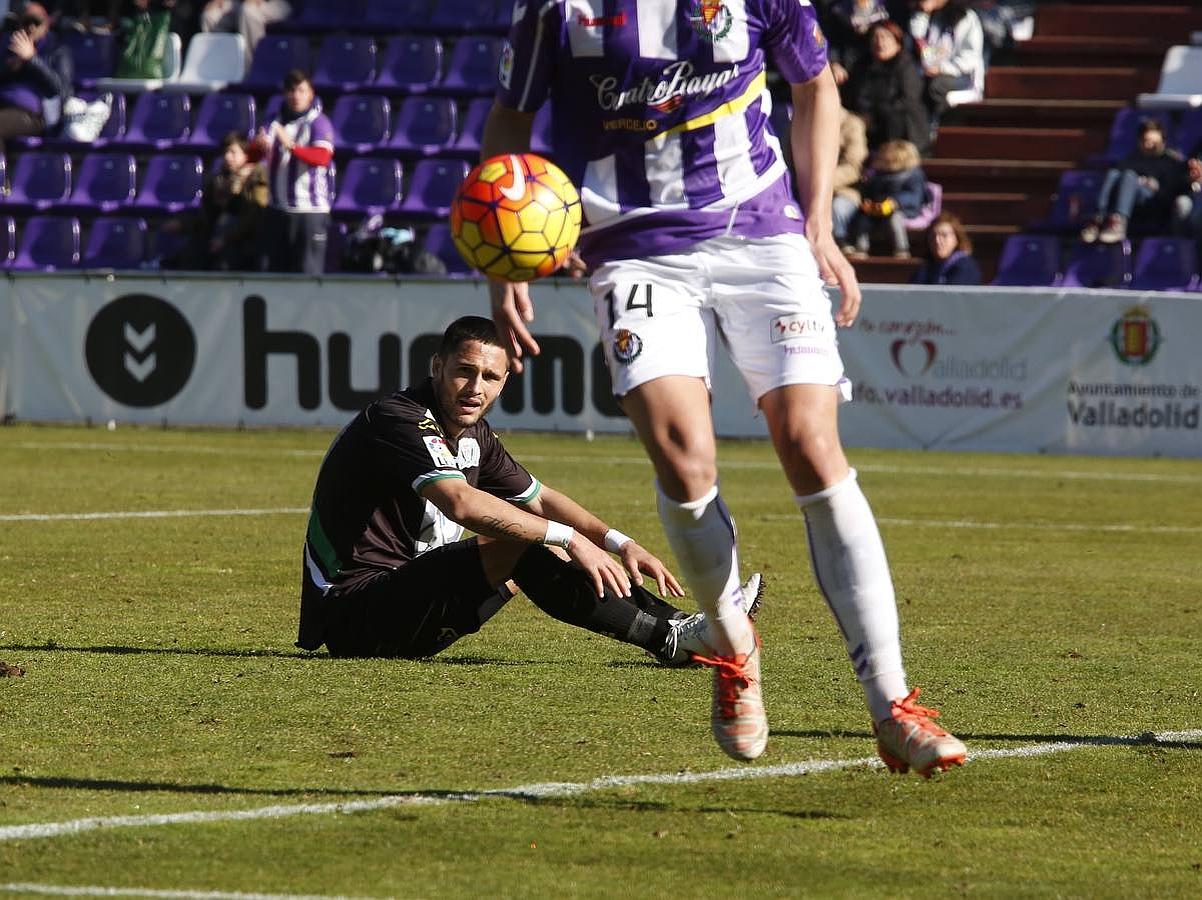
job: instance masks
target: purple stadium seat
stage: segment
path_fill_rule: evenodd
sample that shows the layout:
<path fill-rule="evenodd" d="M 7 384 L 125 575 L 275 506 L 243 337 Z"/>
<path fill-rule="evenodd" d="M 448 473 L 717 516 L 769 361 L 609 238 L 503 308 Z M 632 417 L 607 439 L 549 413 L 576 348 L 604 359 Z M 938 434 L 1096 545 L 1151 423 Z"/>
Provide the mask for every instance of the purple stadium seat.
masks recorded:
<path fill-rule="evenodd" d="M 505 31 L 514 5 L 506 0 L 439 0 L 434 4 L 428 25 L 429 29 L 438 33 L 461 33 L 501 32 Z"/>
<path fill-rule="evenodd" d="M 467 105 L 453 149 L 454 155 L 461 155 L 474 161 L 478 159 L 484 127 L 493 104 L 492 97 L 479 97 L 471 100 Z"/>
<path fill-rule="evenodd" d="M 928 182 L 924 202 L 918 215 L 905 221 L 906 228 L 910 230 L 925 230 L 936 217 L 940 214 L 942 206 L 942 186 L 935 182 Z"/>
<path fill-rule="evenodd" d="M 119 92 L 108 92 L 112 97 L 110 115 L 102 128 L 98 137 L 88 144 L 93 149 L 99 149 L 112 140 L 124 134 L 126 122 L 126 107 L 125 96 Z M 49 135 L 18 136 L 7 139 L 6 144 L 14 149 L 26 150 L 39 148 L 52 149 L 78 149 L 81 143 L 59 133 L 59 128 L 55 127 Z M 98 98 L 104 92 L 92 89 L 80 89 L 75 92 L 75 96 L 85 101 L 90 102 Z"/>
<path fill-rule="evenodd" d="M 1060 257 L 1060 239 L 1057 235 L 1045 234 L 1015 234 L 1008 237 L 1003 247 L 996 275 L 991 284 L 1002 286 L 1051 286 L 1061 274 Z"/>
<path fill-rule="evenodd" d="M 143 219 L 135 217 L 112 216 L 98 218 L 93 222 L 82 261 L 82 267 L 90 269 L 106 268 L 111 269 L 139 269 L 146 258 L 147 226 Z"/>
<path fill-rule="evenodd" d="M 446 265 L 448 274 L 457 275 L 471 274 L 474 270 L 469 267 L 456 248 L 451 237 L 449 226 L 444 223 L 438 223 L 430 226 L 423 243 L 423 248 L 437 257 Z"/>
<path fill-rule="evenodd" d="M 329 274 L 334 274 L 342 271 L 342 259 L 347 239 L 348 225 L 344 222 L 330 221 L 327 230 L 327 242 L 324 273 Z"/>
<path fill-rule="evenodd" d="M 1143 240 L 1135 257 L 1133 273 L 1129 288 L 1140 290 L 1194 291 L 1198 289 L 1200 282 L 1197 266 L 1197 256 L 1194 242 L 1190 239 L 1166 237 L 1154 237 Z"/>
<path fill-rule="evenodd" d="M 1053 196 L 1051 209 L 1046 219 L 1031 223 L 1031 229 L 1040 231 L 1071 232 L 1081 229 L 1095 212 L 1098 192 L 1104 175 L 1102 171 L 1086 170 L 1068 170 L 1061 175 L 1057 189 Z"/>
<path fill-rule="evenodd" d="M 362 27 L 369 32 L 390 32 L 422 30 L 429 24 L 430 0 L 367 0 Z"/>
<path fill-rule="evenodd" d="M 0 267 L 8 268 L 15 258 L 17 249 L 17 237 L 15 219 L 11 216 L 0 216 Z"/>
<path fill-rule="evenodd" d="M 12 268 L 24 270 L 53 270 L 76 268 L 80 260 L 80 224 L 78 218 L 65 216 L 40 215 L 31 217 L 24 224 Z"/>
<path fill-rule="evenodd" d="M 299 35 L 279 34 L 267 34 L 255 47 L 249 72 L 241 83 L 242 87 L 257 90 L 280 89 L 285 75 L 291 69 L 309 70 L 311 65 L 310 48 L 308 38 Z"/>
<path fill-rule="evenodd" d="M 1126 107 L 1117 111 L 1112 120 L 1106 148 L 1102 154 L 1090 158 L 1089 162 L 1100 167 L 1107 167 L 1137 151 L 1138 127 L 1142 120 L 1153 119 L 1160 122 L 1167 140 L 1172 135 L 1171 118 L 1167 111 L 1142 110 L 1134 107 Z"/>
<path fill-rule="evenodd" d="M 249 138 L 255 129 L 255 100 L 252 95 L 239 93 L 211 93 L 204 96 L 197 111 L 195 124 L 187 141 L 187 146 L 207 150 L 216 149 L 229 132 L 236 132 Z"/>
<path fill-rule="evenodd" d="M 479 94 L 492 94 L 497 88 L 498 63 L 503 42 L 500 38 L 474 35 L 460 38 L 451 52 L 446 74 L 440 88 L 449 92 L 466 95 Z"/>
<path fill-rule="evenodd" d="M 1100 242 L 1089 244 L 1077 241 L 1074 245 L 1064 272 L 1055 285 L 1061 287 L 1120 288 L 1128 286 L 1132 276 L 1132 257 L 1130 240 L 1120 242 L 1109 244 Z"/>
<path fill-rule="evenodd" d="M 1202 109 L 1189 109 L 1183 111 L 1170 140 L 1169 145 L 1187 156 L 1202 151 Z"/>
<path fill-rule="evenodd" d="M 85 33 L 66 28 L 62 35 L 62 41 L 70 49 L 74 67 L 74 77 L 77 86 L 91 87 L 96 80 L 113 76 L 116 57 L 116 37 L 110 33 Z"/>
<path fill-rule="evenodd" d="M 444 50 L 441 38 L 431 35 L 406 35 L 391 38 L 381 57 L 375 81 L 370 85 L 371 89 L 387 92 L 394 92 L 399 89 L 412 93 L 424 91 L 438 84 L 442 76 Z"/>
<path fill-rule="evenodd" d="M 548 101 L 542 105 L 536 113 L 532 126 L 530 150 L 538 154 L 549 156 L 552 152 L 552 136 L 551 105 Z"/>
<path fill-rule="evenodd" d="M 11 167 L 9 194 L 0 204 L 7 212 L 38 212 L 47 210 L 65 201 L 70 195 L 72 184 L 72 166 L 70 156 L 64 152 L 47 150 L 23 153 Z"/>
<path fill-rule="evenodd" d="M 140 94 L 130 115 L 125 134 L 121 138 L 110 141 L 113 146 L 144 152 L 166 149 L 186 142 L 191 132 L 191 105 L 189 95 L 182 93 L 152 91 Z"/>
<path fill-rule="evenodd" d="M 337 197 L 332 207 L 334 215 L 347 219 L 360 219 L 368 215 L 394 213 L 399 211 L 402 197 L 402 168 L 399 160 L 379 157 L 360 157 L 349 160 L 341 177 Z"/>
<path fill-rule="evenodd" d="M 372 37 L 335 34 L 324 38 L 319 49 L 313 72 L 313 84 L 317 91 L 350 92 L 370 83 L 376 78 L 377 44 Z"/>
<path fill-rule="evenodd" d="M 420 160 L 415 164 L 409 186 L 401 207 L 402 212 L 411 218 L 428 220 L 445 218 L 449 214 L 451 201 L 456 190 L 466 176 L 470 167 L 465 160 L 442 158 L 428 158 Z"/>
<path fill-rule="evenodd" d="M 322 34 L 356 27 L 361 24 L 365 13 L 366 0 L 307 0 L 301 5 L 293 1 L 294 11 L 299 5 L 299 11 L 279 22 L 271 24 L 272 32 L 305 33 L 313 33 Z"/>
<path fill-rule="evenodd" d="M 144 214 L 169 215 L 200 207 L 203 182 L 203 167 L 200 157 L 191 155 L 163 155 L 150 157 L 146 165 L 145 177 L 133 205 L 137 209 Z"/>
<path fill-rule="evenodd" d="M 401 103 L 392 137 L 388 145 L 389 149 L 408 156 L 432 156 L 452 147 L 456 136 L 457 112 L 455 102 L 450 96 L 422 95 L 405 98 Z"/>
<path fill-rule="evenodd" d="M 370 152 L 386 144 L 390 135 L 391 125 L 390 121 L 391 111 L 389 99 L 383 95 L 349 94 L 338 98 L 330 115 L 335 135 L 335 149 L 342 154 L 361 154 Z"/>
<path fill-rule="evenodd" d="M 127 126 L 127 105 L 126 96 L 120 92 L 109 92 L 112 97 L 109 116 L 98 137 L 91 145 L 94 149 L 102 147 L 109 143 L 117 141 L 124 136 Z M 98 92 L 92 91 L 81 91 L 77 94 L 82 99 L 90 101 L 97 98 Z"/>
<path fill-rule="evenodd" d="M 137 168 L 134 157 L 130 153 L 116 152 L 97 152 L 87 154 L 80 164 L 69 199 L 56 207 L 56 212 L 89 213 L 111 212 L 130 204 L 136 195 L 136 180 Z"/>

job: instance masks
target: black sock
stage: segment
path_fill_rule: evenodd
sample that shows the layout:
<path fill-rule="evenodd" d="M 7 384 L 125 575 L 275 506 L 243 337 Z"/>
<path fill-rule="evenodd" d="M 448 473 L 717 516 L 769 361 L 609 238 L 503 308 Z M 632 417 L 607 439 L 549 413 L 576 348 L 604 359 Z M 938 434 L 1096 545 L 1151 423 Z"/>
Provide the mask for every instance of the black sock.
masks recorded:
<path fill-rule="evenodd" d="M 672 620 L 687 618 L 690 614 L 676 607 L 643 587 L 631 583 L 632 596 L 628 599 L 642 611 L 659 619 Z"/>
<path fill-rule="evenodd" d="M 536 606 L 558 620 L 655 652 L 662 650 L 668 631 L 667 619 L 643 610 L 635 603 L 608 590 L 603 597 L 598 597 L 590 579 L 577 567 L 561 559 L 541 545 L 534 545 L 520 557 L 513 571 L 513 579 Z"/>

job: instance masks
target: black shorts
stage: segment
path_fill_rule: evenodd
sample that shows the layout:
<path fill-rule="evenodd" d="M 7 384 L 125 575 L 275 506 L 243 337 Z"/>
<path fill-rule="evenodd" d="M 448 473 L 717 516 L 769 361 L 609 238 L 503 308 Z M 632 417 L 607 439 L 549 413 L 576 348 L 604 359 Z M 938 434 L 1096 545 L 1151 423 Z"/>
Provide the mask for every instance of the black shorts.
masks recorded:
<path fill-rule="evenodd" d="M 386 657 L 423 658 L 436 654 L 464 635 L 475 633 L 506 601 L 509 595 L 488 584 L 476 540 L 466 540 L 431 550 L 400 567 L 363 576 L 331 588 L 325 597 L 326 609 L 325 644 L 333 657 Z"/>

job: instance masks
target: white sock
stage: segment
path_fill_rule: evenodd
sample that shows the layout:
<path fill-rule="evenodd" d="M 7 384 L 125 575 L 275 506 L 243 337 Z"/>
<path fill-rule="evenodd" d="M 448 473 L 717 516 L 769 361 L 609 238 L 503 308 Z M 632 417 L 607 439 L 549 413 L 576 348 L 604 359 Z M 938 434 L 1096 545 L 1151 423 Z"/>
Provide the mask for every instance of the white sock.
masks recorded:
<path fill-rule="evenodd" d="M 714 651 L 723 655 L 750 650 L 753 644 L 752 627 L 744 611 L 739 579 L 735 526 L 714 485 L 701 499 L 681 503 L 667 496 L 657 484 L 658 509 L 665 534 L 677 560 L 681 575 L 709 622 Z"/>
<path fill-rule="evenodd" d="M 805 516 L 812 567 L 819 586 L 843 633 L 851 661 L 862 686 L 874 723 L 889 717 L 891 701 L 907 695 L 894 590 L 885 552 L 872 511 L 859 486 L 854 468 L 844 480 L 818 493 L 794 498 Z"/>

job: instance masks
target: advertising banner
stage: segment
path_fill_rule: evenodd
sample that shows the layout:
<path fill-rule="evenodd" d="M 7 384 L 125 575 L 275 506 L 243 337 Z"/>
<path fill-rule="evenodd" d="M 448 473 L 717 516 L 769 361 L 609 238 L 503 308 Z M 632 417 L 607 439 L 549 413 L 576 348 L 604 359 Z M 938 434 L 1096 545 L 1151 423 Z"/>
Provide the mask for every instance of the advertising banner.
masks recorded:
<path fill-rule="evenodd" d="M 29 275 L 10 275 L 0 313 L 0 411 L 20 419 L 265 426 L 340 426 L 372 398 L 423 378 L 445 325 L 459 315 L 488 313 L 487 290 L 480 280 L 455 280 L 127 275 Z M 840 347 L 855 396 L 840 412 L 844 440 L 852 446 L 1179 456 L 1202 456 L 1199 416 L 1202 360 L 1189 336 L 1202 334 L 1202 299 L 1190 295 L 986 288 L 952 290 L 894 286 L 866 288 L 864 309 L 855 327 L 840 332 Z M 630 430 L 612 396 L 587 290 L 581 283 L 549 281 L 532 286 L 538 316 L 533 327 L 544 351 L 509 383 L 490 419 L 499 428 L 602 432 Z M 720 351 L 712 404 L 717 431 L 726 437 L 766 434 L 737 373 Z"/>

